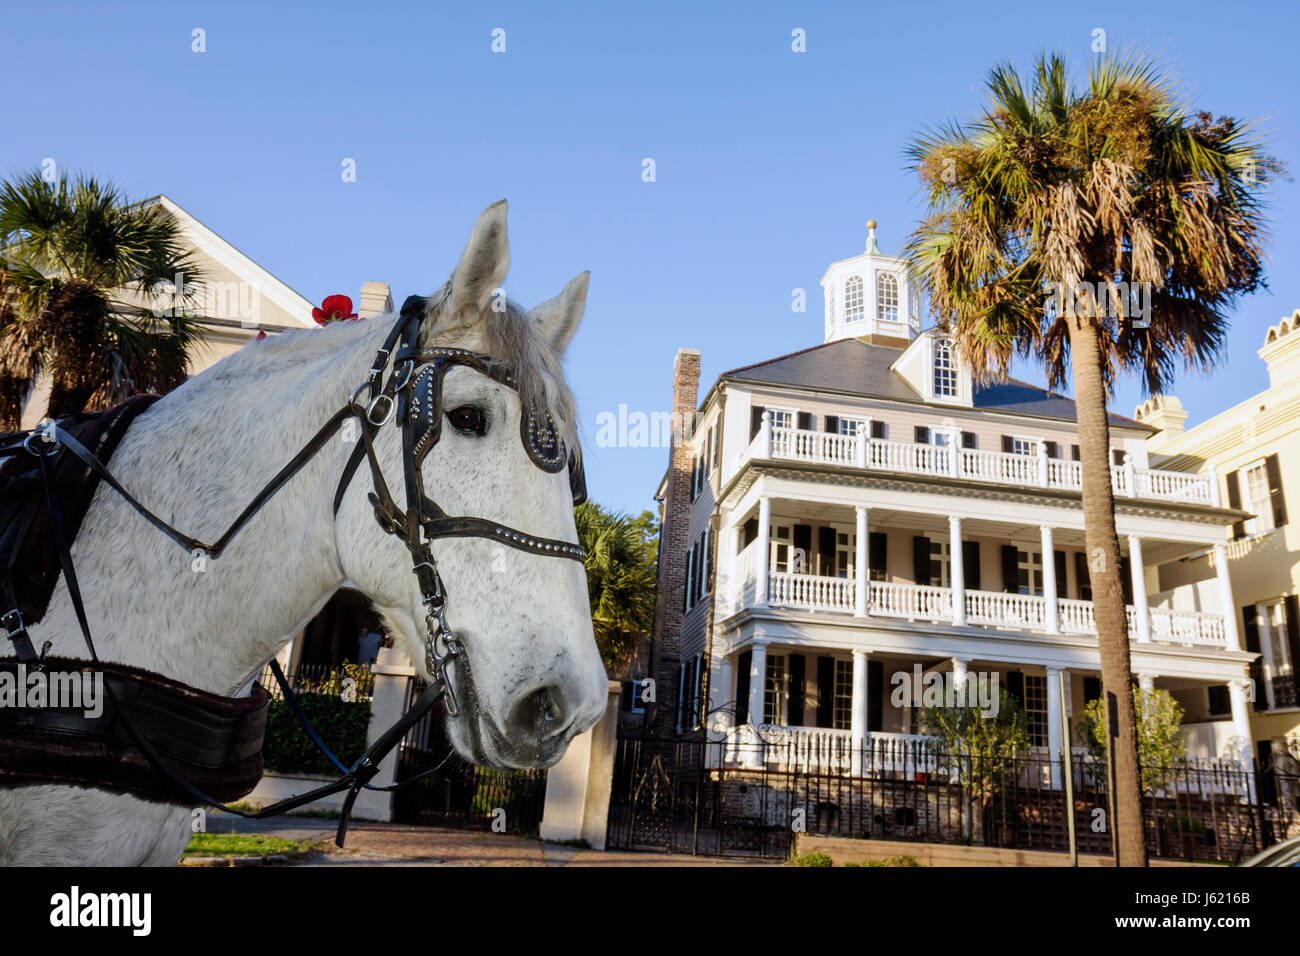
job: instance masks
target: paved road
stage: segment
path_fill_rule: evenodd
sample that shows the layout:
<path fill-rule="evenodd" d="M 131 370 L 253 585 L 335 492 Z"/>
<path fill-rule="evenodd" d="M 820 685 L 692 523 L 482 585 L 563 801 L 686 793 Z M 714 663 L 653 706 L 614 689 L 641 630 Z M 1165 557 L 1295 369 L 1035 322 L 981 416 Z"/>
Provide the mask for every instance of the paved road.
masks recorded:
<path fill-rule="evenodd" d="M 281 816 L 258 820 L 248 820 L 213 811 L 207 818 L 208 832 L 254 833 L 294 840 L 329 841 L 329 849 L 299 866 L 401 866 L 424 865 L 471 866 L 615 866 L 656 867 L 758 865 L 776 865 L 766 861 L 725 860 L 685 855 L 590 850 L 506 834 L 450 828 L 352 822 L 344 850 L 332 846 L 337 821 L 293 816 Z"/>

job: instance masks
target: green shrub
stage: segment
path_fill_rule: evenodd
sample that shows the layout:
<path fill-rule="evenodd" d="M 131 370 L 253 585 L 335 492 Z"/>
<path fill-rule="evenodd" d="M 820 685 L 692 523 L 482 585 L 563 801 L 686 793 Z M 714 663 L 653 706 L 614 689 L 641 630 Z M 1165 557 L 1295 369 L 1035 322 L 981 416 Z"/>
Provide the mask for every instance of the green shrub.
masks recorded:
<path fill-rule="evenodd" d="M 309 693 L 297 696 L 302 709 L 328 747 L 346 765 L 350 765 L 365 752 L 370 713 L 370 703 L 364 699 L 349 703 L 338 696 Z M 337 770 L 311 741 L 286 702 L 274 699 L 269 705 L 263 752 L 265 771 L 289 774 L 336 774 Z"/>
<path fill-rule="evenodd" d="M 833 860 L 828 855 L 817 852 L 810 853 L 792 856 L 785 865 L 800 867 L 833 867 Z"/>

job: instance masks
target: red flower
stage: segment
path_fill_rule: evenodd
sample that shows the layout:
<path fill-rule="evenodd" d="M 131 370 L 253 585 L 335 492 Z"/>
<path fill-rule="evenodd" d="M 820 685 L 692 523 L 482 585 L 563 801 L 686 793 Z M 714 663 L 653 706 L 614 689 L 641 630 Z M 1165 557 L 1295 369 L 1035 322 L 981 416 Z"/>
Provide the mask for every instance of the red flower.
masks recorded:
<path fill-rule="evenodd" d="M 258 335 L 256 336 L 256 340 L 259 341 L 266 339 L 268 337 L 266 332 L 263 330 L 258 332 Z"/>
<path fill-rule="evenodd" d="M 320 308 L 313 308 L 312 316 L 315 321 L 322 326 L 332 321 L 356 320 L 359 315 L 351 312 L 353 304 L 349 296 L 336 294 L 326 297 L 323 301 Z"/>

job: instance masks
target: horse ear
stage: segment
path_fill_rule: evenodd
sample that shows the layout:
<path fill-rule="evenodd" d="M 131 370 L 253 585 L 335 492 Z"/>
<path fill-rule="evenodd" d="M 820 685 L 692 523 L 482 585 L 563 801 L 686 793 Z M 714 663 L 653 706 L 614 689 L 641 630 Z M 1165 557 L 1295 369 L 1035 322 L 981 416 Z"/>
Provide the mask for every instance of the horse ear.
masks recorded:
<path fill-rule="evenodd" d="M 590 273 L 585 271 L 569 282 L 559 295 L 535 307 L 527 313 L 528 319 L 534 322 L 541 333 L 549 340 L 557 354 L 563 354 L 577 329 L 584 312 Z"/>
<path fill-rule="evenodd" d="M 475 318 L 486 308 L 490 299 L 505 279 L 509 265 L 509 253 L 507 235 L 507 202 L 503 199 L 489 206 L 479 217 L 472 231 L 466 247 L 451 279 L 451 305 L 453 313 Z"/>

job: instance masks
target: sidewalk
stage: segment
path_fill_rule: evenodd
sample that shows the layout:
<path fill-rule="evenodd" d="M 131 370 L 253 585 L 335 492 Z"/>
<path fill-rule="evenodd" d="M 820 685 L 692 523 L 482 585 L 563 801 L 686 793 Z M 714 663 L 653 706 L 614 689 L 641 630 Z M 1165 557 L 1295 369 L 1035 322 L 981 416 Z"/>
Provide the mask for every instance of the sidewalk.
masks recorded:
<path fill-rule="evenodd" d="M 775 866 L 775 861 L 741 860 L 646 852 L 590 850 L 513 835 L 476 830 L 396 824 L 353 822 L 349 829 L 344 850 L 332 845 L 338 821 L 284 815 L 263 820 L 248 820 L 217 812 L 208 815 L 207 830 L 214 833 L 254 833 L 294 840 L 313 840 L 328 843 L 328 850 L 297 866 L 403 866 L 426 865 L 459 866 L 703 867 L 718 866 Z"/>

